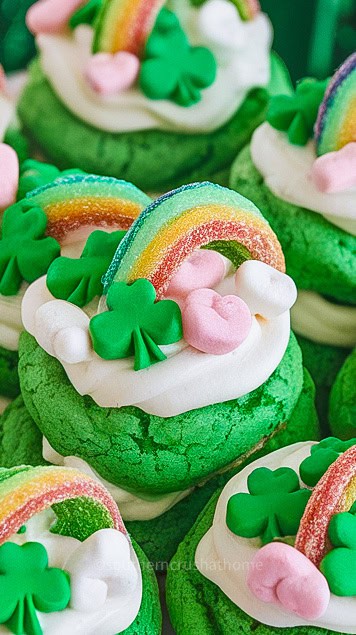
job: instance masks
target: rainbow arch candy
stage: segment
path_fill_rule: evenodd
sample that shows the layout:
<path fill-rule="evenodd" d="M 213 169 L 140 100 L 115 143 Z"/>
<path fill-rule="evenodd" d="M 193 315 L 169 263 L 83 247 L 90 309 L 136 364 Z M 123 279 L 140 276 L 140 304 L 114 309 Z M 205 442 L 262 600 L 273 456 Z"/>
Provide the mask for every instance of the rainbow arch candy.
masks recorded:
<path fill-rule="evenodd" d="M 68 501 L 77 501 L 79 508 L 79 517 L 85 518 L 85 506 L 90 501 L 93 513 L 95 516 L 95 508 L 99 511 L 100 523 L 103 524 L 103 519 L 108 528 L 114 528 L 126 534 L 119 510 L 111 496 L 103 486 L 89 476 L 75 469 L 51 466 L 47 467 L 34 467 L 23 466 L 9 469 L 0 469 L 0 546 L 22 527 L 32 516 L 43 511 L 56 504 Z M 99 525 L 94 531 L 104 528 Z"/>
<path fill-rule="evenodd" d="M 295 547 L 317 566 L 319 566 L 328 549 L 328 528 L 332 515 L 350 510 L 356 499 L 356 444 L 346 451 L 332 464 L 316 486 L 310 498 L 301 521 L 295 543 Z"/>
<path fill-rule="evenodd" d="M 71 232 L 84 226 L 93 225 L 98 228 L 108 226 L 113 226 L 117 229 L 126 230 L 152 200 L 140 190 L 130 183 L 113 178 L 90 175 L 71 175 L 59 178 L 51 183 L 36 189 L 27 194 L 26 199 L 42 208 L 48 217 L 47 234 L 61 241 Z"/>
<path fill-rule="evenodd" d="M 119 246 L 109 269 L 104 278 L 104 290 L 106 294 L 112 282 L 119 281 L 131 282 L 140 278 L 146 278 L 155 286 L 158 298 L 162 296 L 167 288 L 172 277 L 184 260 L 194 251 L 215 241 L 231 241 L 244 246 L 254 259 L 260 260 L 282 271 L 285 270 L 284 256 L 279 241 L 267 222 L 256 207 L 244 197 L 226 188 L 206 182 L 184 186 L 157 199 L 139 216 Z"/>
<path fill-rule="evenodd" d="M 331 152 L 339 150 L 347 144 L 356 141 L 356 52 L 350 56 L 338 70 L 330 81 L 323 100 L 320 106 L 314 132 L 318 156 Z"/>
<path fill-rule="evenodd" d="M 93 47 L 94 52 L 116 53 L 120 51 L 127 51 L 140 57 L 146 42 L 154 26 L 158 13 L 165 3 L 165 0 L 105 0 L 97 19 Z"/>

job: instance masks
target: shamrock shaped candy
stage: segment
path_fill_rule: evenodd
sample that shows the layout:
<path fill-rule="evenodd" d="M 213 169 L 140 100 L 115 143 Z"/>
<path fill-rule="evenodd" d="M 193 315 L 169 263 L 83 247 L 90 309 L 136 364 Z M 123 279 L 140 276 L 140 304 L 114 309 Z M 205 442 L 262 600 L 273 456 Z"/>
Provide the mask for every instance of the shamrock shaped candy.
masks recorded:
<path fill-rule="evenodd" d="M 356 596 L 356 505 L 354 505 L 350 511 L 337 514 L 333 516 L 330 522 L 328 532 L 330 541 L 334 548 L 324 557 L 321 563 L 320 568 L 328 581 L 331 592 L 338 596 L 346 597 L 351 596 Z"/>
<path fill-rule="evenodd" d="M 0 241 L 0 294 L 7 295 L 15 295 L 18 291 L 23 280 L 31 283 L 46 273 L 50 264 L 60 254 L 60 245 L 53 237 L 45 237 L 45 232 L 47 225 L 47 216 L 40 207 L 32 207 L 30 202 L 22 201 L 10 207 L 4 213 L 2 223 L 2 233 Z"/>
<path fill-rule="evenodd" d="M 175 15 L 167 9 L 163 9 L 158 16 L 155 26 L 147 43 L 145 53 L 145 59 L 142 64 L 139 81 L 142 91 L 151 99 L 169 99 L 184 107 L 194 105 L 200 101 L 202 89 L 209 87 L 215 80 L 216 74 L 216 64 L 214 56 L 209 50 L 203 47 L 191 47 L 186 36 Z"/>
<path fill-rule="evenodd" d="M 274 471 L 263 467 L 255 469 L 249 476 L 247 484 L 249 493 L 237 493 L 229 499 L 227 507 L 226 522 L 229 529 L 238 536 L 249 538 L 261 537 L 263 544 L 267 544 L 277 538 L 296 535 L 305 508 L 311 494 L 309 490 L 300 488 L 298 476 L 291 468 L 280 468 Z"/>
<path fill-rule="evenodd" d="M 152 284 L 146 279 L 139 279 L 131 285 L 122 282 L 114 283 L 109 290 L 107 297 L 107 305 L 110 310 L 93 317 L 90 323 L 90 331 L 93 342 L 94 349 L 99 356 L 108 360 L 124 358 L 135 355 L 134 370 L 140 370 L 167 358 L 158 346 L 175 343 L 182 338 L 182 318 L 179 306 L 173 300 L 164 300 L 156 302 L 156 291 Z"/>
<path fill-rule="evenodd" d="M 348 441 L 342 441 L 334 437 L 330 437 L 323 440 L 319 443 L 311 447 L 310 454 L 301 464 L 299 470 L 302 481 L 307 485 L 311 487 L 314 487 L 333 462 L 334 463 L 341 454 L 356 444 L 356 439 L 352 439 Z"/>
<path fill-rule="evenodd" d="M 17 198 L 20 200 L 25 197 L 28 192 L 50 183 L 58 178 L 73 174 L 86 174 L 78 169 L 69 169 L 61 171 L 53 165 L 40 162 L 32 159 L 27 159 L 21 166 L 18 193 Z"/>
<path fill-rule="evenodd" d="M 280 95 L 272 97 L 267 115 L 267 120 L 271 126 L 278 130 L 287 132 L 290 143 L 297 145 L 305 145 L 312 136 L 317 114 L 329 80 L 317 81 L 310 78 L 305 78 L 298 83 L 294 95 Z"/>
<path fill-rule="evenodd" d="M 9 630 L 17 635 L 41 635 L 42 631 L 36 611 L 48 613 L 64 610 L 68 606 L 71 594 L 68 574 L 61 569 L 48 567 L 48 556 L 45 548 L 41 543 L 30 542 L 21 546 L 8 542 L 0 546 L 0 623 L 5 625 Z"/>
<path fill-rule="evenodd" d="M 54 297 L 70 302 L 80 307 L 87 305 L 94 297 L 102 294 L 103 286 L 101 281 L 111 262 L 117 248 L 125 234 L 125 231 L 117 231 L 110 234 L 103 231 L 96 230 L 90 235 L 79 259 L 63 257 L 58 258 L 50 265 L 47 275 L 47 287 Z"/>

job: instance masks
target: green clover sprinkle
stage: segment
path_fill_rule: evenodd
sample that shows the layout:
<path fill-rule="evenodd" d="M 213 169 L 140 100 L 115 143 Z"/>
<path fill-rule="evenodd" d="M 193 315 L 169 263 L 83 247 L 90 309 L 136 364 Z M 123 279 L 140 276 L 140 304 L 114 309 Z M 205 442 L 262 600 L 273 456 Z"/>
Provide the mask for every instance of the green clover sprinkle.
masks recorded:
<path fill-rule="evenodd" d="M 354 505 L 350 512 L 345 512 L 334 515 L 330 522 L 328 531 L 330 542 L 334 548 L 323 558 L 320 568 L 328 582 L 331 592 L 338 596 L 347 597 L 356 595 L 356 506 Z"/>
<path fill-rule="evenodd" d="M 25 198 L 26 194 L 31 191 L 54 181 L 58 178 L 74 174 L 86 174 L 78 169 L 69 169 L 61 171 L 53 165 L 40 162 L 32 159 L 27 159 L 21 166 L 18 191 L 17 196 L 18 200 Z"/>
<path fill-rule="evenodd" d="M 181 27 L 175 14 L 164 8 L 158 16 L 156 24 L 146 45 L 145 58 L 141 66 L 139 81 L 142 90 L 149 99 L 168 99 L 184 107 L 188 107 L 199 102 L 201 98 L 201 91 L 209 86 L 215 81 L 216 73 L 216 64 L 214 56 L 206 47 L 191 47 L 185 34 Z"/>
<path fill-rule="evenodd" d="M 2 228 L 2 233 L 0 241 L 0 294 L 8 296 L 16 294 L 19 290 L 22 280 L 31 283 L 46 273 L 50 264 L 60 254 L 60 245 L 53 237 L 45 237 L 45 232 L 47 225 L 47 217 L 41 208 L 32 206 L 30 202 L 22 201 L 10 207 L 3 213 Z"/>
<path fill-rule="evenodd" d="M 248 477 L 248 493 L 237 493 L 229 499 L 227 507 L 226 522 L 229 529 L 238 536 L 249 538 L 261 537 L 262 543 L 266 544 L 278 538 L 296 535 L 305 508 L 311 494 L 309 490 L 300 488 L 298 475 L 291 468 L 280 468 L 274 471 L 262 467 L 254 470 Z"/>
<path fill-rule="evenodd" d="M 57 258 L 50 266 L 47 275 L 47 287 L 54 297 L 70 302 L 80 307 L 86 306 L 94 297 L 102 294 L 103 286 L 101 281 L 110 264 L 118 246 L 126 232 L 120 231 L 109 233 L 97 230 L 90 235 L 79 259 L 75 259 L 64 257 Z"/>
<path fill-rule="evenodd" d="M 280 95 L 272 97 L 267 115 L 267 120 L 271 126 L 278 130 L 287 132 L 290 143 L 298 145 L 304 146 L 313 135 L 313 129 L 321 102 L 324 96 L 327 85 L 329 80 L 318 81 L 310 78 L 305 78 L 298 83 L 294 95 Z"/>
<path fill-rule="evenodd" d="M 37 616 L 37 612 L 49 613 L 63 610 L 68 606 L 70 599 L 70 584 L 68 574 L 61 569 L 48 567 L 48 556 L 45 548 L 41 543 L 32 542 L 19 546 L 8 541 L 0 547 L 0 623 L 4 625 L 13 633 L 17 635 L 42 635 L 42 630 Z"/>
<path fill-rule="evenodd" d="M 151 282 L 145 279 L 139 279 L 131 285 L 121 282 L 115 283 L 110 287 L 107 297 L 108 311 L 95 316 L 90 320 L 90 331 L 93 342 L 94 349 L 99 356 L 106 360 L 121 359 L 135 355 L 134 370 L 140 370 L 146 368 L 155 363 L 167 358 L 157 345 L 169 345 L 182 339 L 182 321 L 180 307 L 173 300 L 164 300 L 156 302 L 156 292 Z"/>
<path fill-rule="evenodd" d="M 330 437 L 323 440 L 319 443 L 311 447 L 310 456 L 303 460 L 299 468 L 301 480 L 310 487 L 314 487 L 323 475 L 328 469 L 337 459 L 341 454 L 356 444 L 356 439 L 352 439 L 348 441 L 342 441 L 334 437 Z"/>

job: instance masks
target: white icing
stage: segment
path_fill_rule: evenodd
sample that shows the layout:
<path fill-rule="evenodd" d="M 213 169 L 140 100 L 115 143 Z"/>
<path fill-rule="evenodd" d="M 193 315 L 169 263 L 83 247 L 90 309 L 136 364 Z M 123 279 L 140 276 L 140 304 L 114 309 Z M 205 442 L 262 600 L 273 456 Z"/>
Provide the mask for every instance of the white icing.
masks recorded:
<path fill-rule="evenodd" d="M 6 131 L 14 116 L 15 109 L 15 105 L 11 101 L 9 98 L 0 93 L 0 142 L 2 142 L 4 138 Z"/>
<path fill-rule="evenodd" d="M 266 467 L 273 470 L 282 467 L 289 467 L 298 472 L 300 463 L 309 455 L 312 442 L 305 442 L 283 448 L 251 464 L 230 480 L 225 487 L 217 503 L 213 524 L 198 545 L 195 558 L 196 565 L 202 574 L 220 587 L 227 597 L 252 618 L 266 625 L 281 628 L 300 626 L 316 626 L 328 630 L 356 635 L 356 598 L 331 596 L 330 604 L 326 612 L 319 620 L 307 621 L 275 605 L 262 602 L 253 595 L 246 584 L 246 579 L 253 559 L 261 545 L 258 539 L 250 540 L 236 536 L 227 528 L 226 521 L 227 503 L 231 496 L 239 492 L 248 492 L 247 479 L 250 473 L 258 467 Z"/>
<path fill-rule="evenodd" d="M 124 535 L 113 529 L 105 529 L 95 533 L 82 543 L 73 538 L 50 533 L 50 529 L 56 518 L 54 512 L 50 509 L 31 518 L 26 524 L 26 532 L 22 534 L 15 534 L 10 541 L 20 545 L 33 541 L 43 544 L 47 551 L 50 567 L 58 567 L 71 572 L 71 601 L 69 607 L 63 611 L 52 613 L 37 613 L 42 629 L 46 635 L 60 635 L 72 633 L 79 635 L 112 635 L 123 631 L 131 625 L 138 613 L 141 604 L 142 592 L 142 580 L 139 562 L 132 546 Z M 83 594 L 83 587 L 88 581 L 89 577 L 91 584 L 86 587 L 87 592 L 94 587 L 105 586 L 107 592 L 100 597 L 93 597 L 91 607 L 85 606 L 78 601 Z M 0 625 L 0 633 L 8 633 L 8 629 Z"/>
<path fill-rule="evenodd" d="M 64 457 L 53 449 L 45 437 L 43 439 L 43 458 L 47 461 L 54 465 L 69 467 L 78 469 L 82 472 L 87 474 L 104 485 L 114 499 L 118 506 L 123 519 L 126 521 L 136 521 L 150 520 L 161 515 L 170 509 L 181 500 L 191 493 L 192 489 L 179 492 L 174 492 L 159 496 L 152 496 L 144 498 L 130 492 L 110 483 L 104 479 L 85 461 L 77 457 L 72 456 Z"/>
<path fill-rule="evenodd" d="M 267 85 L 270 77 L 270 60 L 269 53 L 272 40 L 272 28 L 267 17 L 260 12 L 252 21 L 242 22 L 235 7 L 227 0 L 210 0 L 201 8 L 193 8 L 188 0 L 175 0 L 172 4 L 192 45 L 207 45 L 215 56 L 218 66 L 216 82 L 202 93 L 202 99 L 197 105 L 186 108 L 167 100 L 150 100 L 136 86 L 115 96 L 101 96 L 91 89 L 82 74 L 90 58 L 93 33 L 91 27 L 80 25 L 73 34 L 57 35 L 40 35 L 37 39 L 43 71 L 57 94 L 68 109 L 81 119 L 99 129 L 111 132 L 128 132 L 138 130 L 156 129 L 195 133 L 213 131 L 227 122 L 237 111 L 250 89 Z"/>
<path fill-rule="evenodd" d="M 100 407 L 116 407 L 136 405 L 148 413 L 163 417 L 169 417 L 201 407 L 238 398 L 256 389 L 268 379 L 280 362 L 286 350 L 290 335 L 290 310 L 268 321 L 260 316 L 253 317 L 251 330 L 245 341 L 235 350 L 225 355 L 210 355 L 193 349 L 183 340 L 172 346 L 161 347 L 167 356 L 167 360 L 140 371 L 134 371 L 132 358 L 112 361 L 102 360 L 93 350 L 90 359 L 71 365 L 60 359 L 69 379 L 79 394 L 90 395 Z M 53 328 L 53 314 L 60 314 L 62 301 L 52 302 L 47 308 L 42 306 L 46 295 L 45 280 L 41 278 L 27 289 L 22 308 L 22 318 L 25 327 L 48 352 L 55 353 L 52 340 L 60 330 Z M 84 312 L 77 314 L 77 308 L 70 324 L 66 317 L 65 327 L 83 327 Z M 223 295 L 236 292 L 233 275 L 222 282 Z M 220 291 L 219 285 L 215 290 Z"/>
<path fill-rule="evenodd" d="M 251 154 L 253 162 L 258 170 L 262 175 L 268 188 L 279 198 L 285 201 L 321 214 L 331 223 L 343 229 L 352 235 L 356 235 L 356 188 L 334 193 L 324 193 L 318 190 L 311 178 L 310 174 L 312 166 L 316 158 L 314 142 L 310 140 L 306 146 L 298 146 L 290 143 L 285 133 L 276 130 L 267 123 L 263 123 L 254 133 L 251 144 Z"/>
<path fill-rule="evenodd" d="M 352 347 L 356 346 L 356 307 L 338 305 L 327 300 L 320 295 L 312 291 L 300 290 L 298 293 L 298 299 L 291 312 L 292 328 L 298 334 L 317 343 L 341 347 Z"/>

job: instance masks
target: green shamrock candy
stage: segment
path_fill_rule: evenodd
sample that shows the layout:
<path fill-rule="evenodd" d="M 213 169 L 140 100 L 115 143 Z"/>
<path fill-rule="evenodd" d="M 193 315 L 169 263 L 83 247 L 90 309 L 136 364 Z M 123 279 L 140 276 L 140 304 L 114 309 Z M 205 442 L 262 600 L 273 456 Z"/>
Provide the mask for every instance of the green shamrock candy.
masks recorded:
<path fill-rule="evenodd" d="M 248 478 L 248 487 L 249 493 L 239 493 L 234 495 L 229 499 L 227 507 L 226 522 L 229 529 L 238 536 L 249 538 L 261 537 L 263 544 L 267 544 L 277 538 L 296 535 L 303 514 L 311 492 L 305 489 L 300 489 L 298 476 L 291 468 L 280 468 L 274 471 L 261 467 L 253 471 Z"/>
<path fill-rule="evenodd" d="M 330 522 L 328 531 L 331 544 L 335 547 L 323 559 L 320 566 L 321 570 L 328 582 L 331 592 L 338 596 L 347 597 L 352 596 L 356 596 L 356 514 L 356 509 L 354 505 L 351 512 L 340 513 L 333 516 Z"/>
<path fill-rule="evenodd" d="M 332 463 L 334 463 L 341 454 L 356 444 L 356 439 L 352 439 L 349 441 L 342 441 L 334 437 L 330 437 L 323 440 L 319 443 L 311 447 L 310 454 L 300 465 L 300 477 L 305 484 L 311 487 L 315 486 L 323 475 L 328 469 Z"/>
<path fill-rule="evenodd" d="M 27 193 L 42 186 L 52 182 L 58 178 L 73 174 L 86 174 L 78 169 L 70 169 L 61 171 L 53 165 L 40 162 L 32 159 L 27 159 L 21 166 L 18 191 L 17 197 L 19 201 L 25 197 Z"/>
<path fill-rule="evenodd" d="M 50 264 L 60 254 L 60 245 L 53 237 L 45 237 L 45 232 L 47 225 L 47 217 L 41 208 L 31 206 L 30 202 L 22 201 L 12 206 L 5 211 L 2 222 L 2 235 L 0 241 L 0 295 L 15 295 L 19 289 L 22 281 L 32 282 L 46 273 Z"/>
<path fill-rule="evenodd" d="M 186 36 L 174 14 L 167 9 L 163 9 L 159 15 L 152 33 L 146 45 L 145 58 L 141 66 L 139 82 L 142 90 L 150 99 L 169 99 L 184 107 L 188 107 L 199 102 L 201 98 L 201 91 L 209 86 L 215 81 L 216 73 L 216 63 L 213 54 L 207 49 L 203 47 L 191 47 Z"/>
<path fill-rule="evenodd" d="M 310 78 L 305 78 L 298 83 L 294 95 L 280 95 L 272 97 L 267 115 L 267 120 L 271 126 L 278 130 L 287 132 L 290 143 L 304 146 L 313 135 L 313 129 L 321 102 L 323 98 L 329 80 L 317 81 Z"/>
<path fill-rule="evenodd" d="M 21 546 L 9 542 L 0 546 L 0 623 L 5 625 L 9 630 L 17 635 L 42 635 L 42 630 L 36 612 L 50 613 L 64 610 L 69 604 L 71 592 L 68 574 L 61 569 L 48 567 L 48 558 L 46 550 L 42 544 L 34 542 L 27 543 Z"/>
<path fill-rule="evenodd" d="M 80 307 L 86 306 L 94 297 L 102 294 L 103 286 L 101 281 L 111 262 L 117 248 L 125 234 L 125 231 L 118 231 L 110 234 L 98 230 L 91 234 L 79 259 L 75 259 L 64 257 L 57 258 L 50 266 L 47 275 L 47 287 L 54 297 L 70 302 Z"/>
<path fill-rule="evenodd" d="M 110 310 L 93 317 L 90 323 L 90 331 L 93 342 L 94 349 L 99 356 L 106 360 L 121 359 L 135 355 L 134 369 L 138 371 L 167 358 L 158 346 L 175 343 L 182 338 L 182 321 L 180 307 L 173 300 L 164 300 L 156 302 L 156 292 L 152 284 L 147 279 L 139 279 L 131 285 L 122 282 L 114 283 L 109 290 L 107 297 L 107 305 Z"/>

